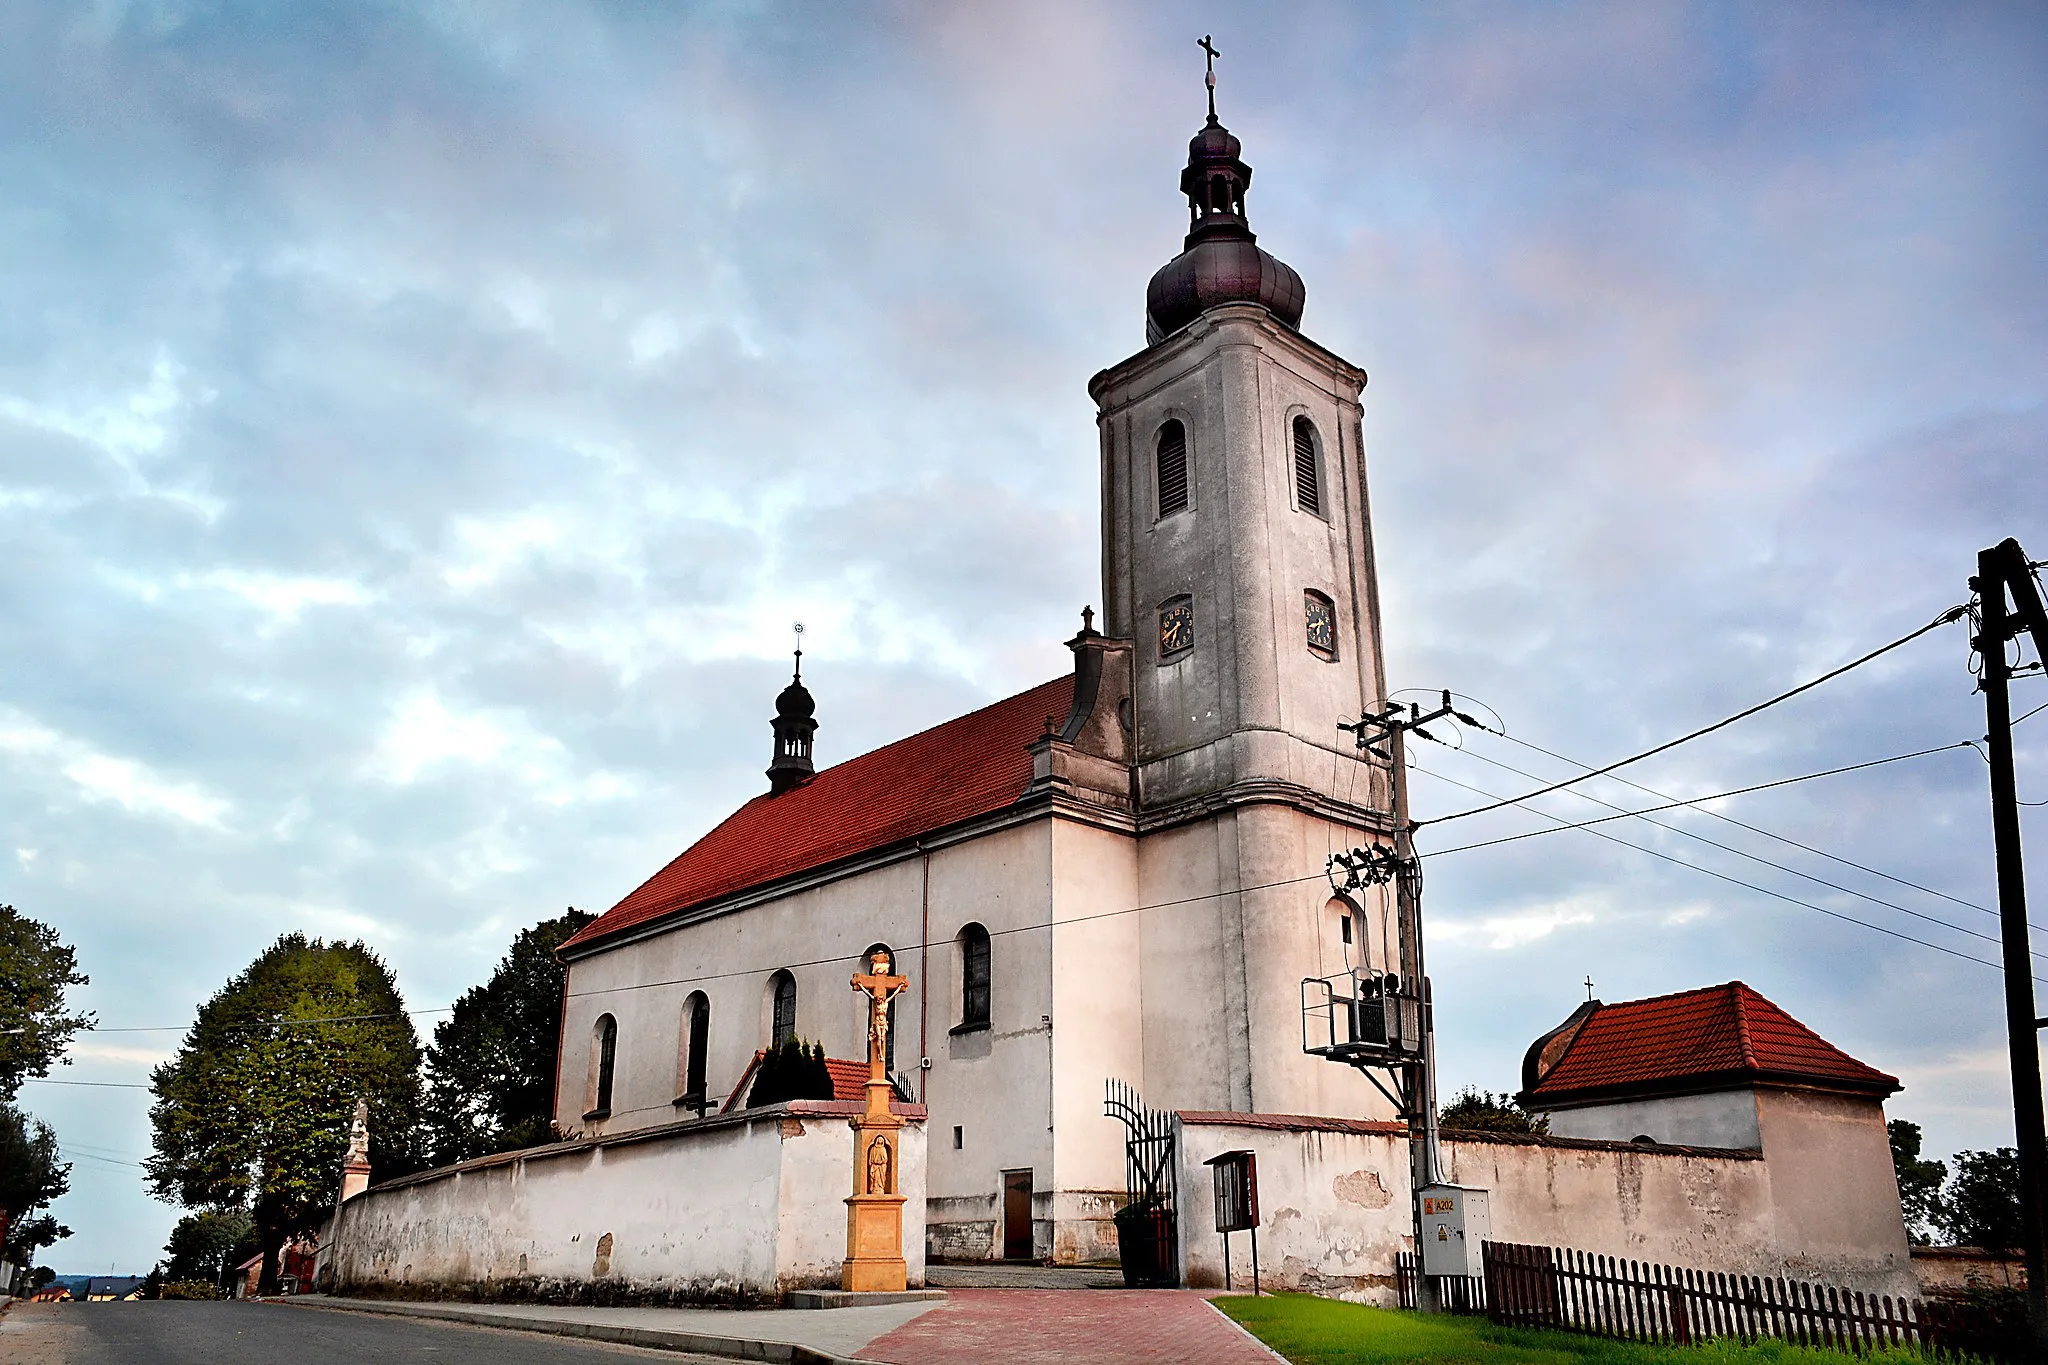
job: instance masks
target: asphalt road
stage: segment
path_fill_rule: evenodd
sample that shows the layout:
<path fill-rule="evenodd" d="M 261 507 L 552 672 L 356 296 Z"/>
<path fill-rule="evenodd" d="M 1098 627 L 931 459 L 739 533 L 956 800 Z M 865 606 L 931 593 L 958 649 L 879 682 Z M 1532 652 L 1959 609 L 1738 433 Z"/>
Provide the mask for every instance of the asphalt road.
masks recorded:
<path fill-rule="evenodd" d="M 281 1362 L 428 1362 L 439 1365 L 619 1365 L 624 1357 L 673 1362 L 708 1362 L 710 1358 L 573 1341 L 539 1335 L 377 1315 L 258 1303 L 139 1302 L 94 1304 L 18 1305 L 9 1312 L 0 1335 L 0 1359 L 62 1365 L 277 1365 Z"/>

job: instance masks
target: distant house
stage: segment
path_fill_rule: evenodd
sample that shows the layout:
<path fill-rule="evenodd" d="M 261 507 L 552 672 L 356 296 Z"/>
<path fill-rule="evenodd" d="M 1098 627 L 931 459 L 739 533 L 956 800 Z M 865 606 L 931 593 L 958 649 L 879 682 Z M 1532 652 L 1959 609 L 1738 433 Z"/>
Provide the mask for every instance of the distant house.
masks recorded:
<path fill-rule="evenodd" d="M 30 1297 L 30 1302 L 45 1303 L 67 1301 L 73 1298 L 71 1288 L 67 1285 L 53 1282 L 34 1292 Z"/>
<path fill-rule="evenodd" d="M 137 1276 L 93 1276 L 88 1279 L 83 1297 L 89 1302 L 104 1302 L 140 1300 L 145 1277 Z"/>

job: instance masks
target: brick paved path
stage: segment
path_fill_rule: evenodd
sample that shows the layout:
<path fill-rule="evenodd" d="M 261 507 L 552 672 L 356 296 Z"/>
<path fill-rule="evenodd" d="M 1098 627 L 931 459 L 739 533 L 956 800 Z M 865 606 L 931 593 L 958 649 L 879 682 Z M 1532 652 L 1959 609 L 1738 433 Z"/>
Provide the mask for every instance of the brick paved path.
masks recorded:
<path fill-rule="evenodd" d="M 957 1289 L 945 1303 L 867 1344 L 859 1358 L 896 1365 L 980 1365 L 985 1362 L 1025 1365 L 1272 1365 L 1281 1360 L 1209 1305 L 1202 1294 L 1184 1291 Z"/>

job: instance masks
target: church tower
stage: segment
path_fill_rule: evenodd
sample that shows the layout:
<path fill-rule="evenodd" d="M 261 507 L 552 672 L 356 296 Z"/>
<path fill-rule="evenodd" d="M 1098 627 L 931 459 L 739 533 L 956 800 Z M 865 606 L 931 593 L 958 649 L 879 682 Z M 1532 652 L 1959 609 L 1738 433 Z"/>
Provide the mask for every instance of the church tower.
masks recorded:
<path fill-rule="evenodd" d="M 1251 170 L 1215 112 L 1192 140 L 1181 182 L 1191 216 L 1184 252 L 1156 272 L 1147 291 L 1147 349 L 1093 378 L 1089 391 L 1098 404 L 1103 495 L 1103 570 L 1108 634 L 1135 641 L 1133 716 L 1137 800 L 1144 817 L 1157 822 L 1187 808 L 1277 792 L 1347 820 L 1357 808 L 1388 810 L 1386 774 L 1359 772 L 1352 744 L 1335 727 L 1382 698 L 1383 680 L 1359 401 L 1367 375 L 1298 331 L 1306 293 L 1297 272 L 1258 246 L 1244 211 Z"/>
<path fill-rule="evenodd" d="M 1321 874 L 1329 852 L 1392 838 L 1392 774 L 1337 728 L 1385 698 L 1362 434 L 1363 371 L 1299 331 L 1306 291 L 1297 273 L 1258 245 L 1245 211 L 1252 170 L 1215 112 L 1212 76 L 1209 118 L 1192 140 L 1180 182 L 1190 217 L 1183 251 L 1154 274 L 1147 292 L 1146 349 L 1092 379 L 1100 435 L 1106 632 L 1132 642 L 1128 722 L 1140 903 L 1150 906 L 1143 932 L 1144 1062 L 1148 1100 L 1172 1106 L 1262 1112 L 1385 1116 L 1387 1110 L 1357 1075 L 1301 1052 L 1301 980 L 1336 969 L 1348 938 Z"/>

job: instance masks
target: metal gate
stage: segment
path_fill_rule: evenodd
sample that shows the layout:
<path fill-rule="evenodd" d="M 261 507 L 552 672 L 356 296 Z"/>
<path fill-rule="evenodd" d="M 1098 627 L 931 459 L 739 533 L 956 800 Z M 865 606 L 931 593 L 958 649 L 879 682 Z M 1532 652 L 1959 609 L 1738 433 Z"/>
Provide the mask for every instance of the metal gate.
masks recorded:
<path fill-rule="evenodd" d="M 1105 1114 L 1120 1120 L 1126 1131 L 1126 1177 L 1128 1204 L 1116 1215 L 1121 1263 L 1127 1285 L 1134 1287 L 1178 1287 L 1177 1183 L 1172 1115 L 1168 1111 L 1146 1109 L 1136 1089 L 1112 1077 L 1106 1081 Z"/>

